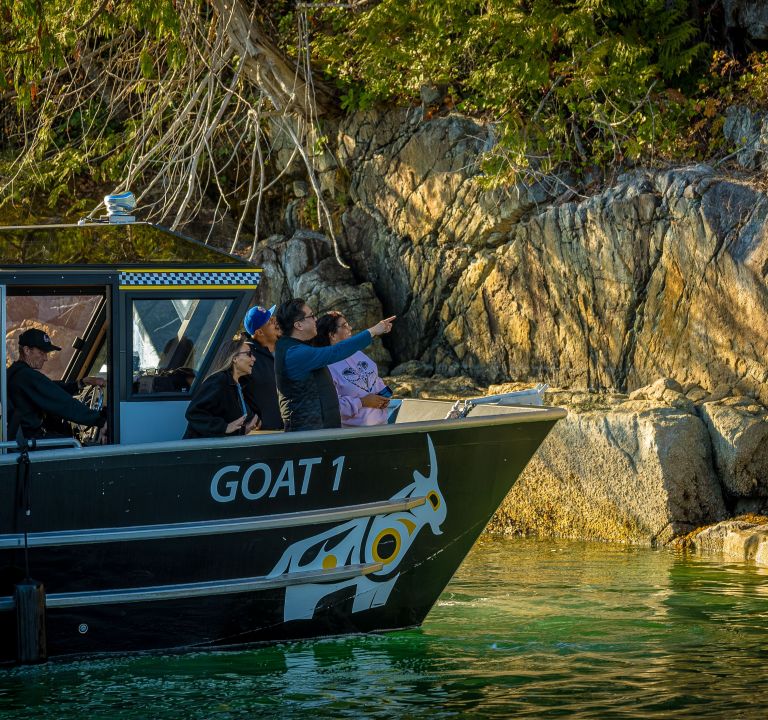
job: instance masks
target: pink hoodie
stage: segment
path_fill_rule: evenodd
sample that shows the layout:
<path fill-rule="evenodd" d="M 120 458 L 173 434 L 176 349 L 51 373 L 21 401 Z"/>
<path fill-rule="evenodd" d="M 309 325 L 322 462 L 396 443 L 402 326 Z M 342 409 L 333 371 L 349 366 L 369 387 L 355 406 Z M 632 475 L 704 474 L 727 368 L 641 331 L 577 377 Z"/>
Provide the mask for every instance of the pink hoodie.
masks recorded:
<path fill-rule="evenodd" d="M 335 363 L 328 366 L 339 398 L 340 412 L 343 427 L 353 427 L 386 424 L 388 415 L 387 409 L 366 408 L 362 406 L 361 398 L 372 393 L 377 393 L 384 388 L 385 384 L 378 375 L 378 369 L 375 362 L 361 351 L 358 351 L 344 360 Z"/>

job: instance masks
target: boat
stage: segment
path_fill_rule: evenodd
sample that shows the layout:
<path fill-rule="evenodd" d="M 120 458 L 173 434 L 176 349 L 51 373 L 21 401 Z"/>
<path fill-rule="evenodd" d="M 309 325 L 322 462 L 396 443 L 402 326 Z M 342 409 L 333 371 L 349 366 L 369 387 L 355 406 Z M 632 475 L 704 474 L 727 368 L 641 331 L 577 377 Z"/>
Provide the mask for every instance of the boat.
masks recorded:
<path fill-rule="evenodd" d="M 236 438 L 183 440 L 185 409 L 224 340 L 236 333 L 258 285 L 261 270 L 250 263 L 154 224 L 111 216 L 99 222 L 0 228 L 0 353 L 15 360 L 15 339 L 25 327 L 43 328 L 62 349 L 44 368 L 52 379 L 105 378 L 105 391 L 83 399 L 108 412 L 108 445 L 94 444 L 87 428 L 75 428 L 73 438 L 43 440 L 26 446 L 7 436 L 6 417 L 0 424 L 0 661 L 9 664 L 116 653 L 201 650 L 351 633 L 367 633 L 419 626 L 540 444 L 565 410 L 540 406 L 541 392 L 523 393 L 522 406 L 509 397 L 455 407 L 449 402 L 403 399 L 389 424 L 376 427 L 289 433 L 256 433 Z M 0 371 L 1 407 L 7 408 L 6 367 Z"/>

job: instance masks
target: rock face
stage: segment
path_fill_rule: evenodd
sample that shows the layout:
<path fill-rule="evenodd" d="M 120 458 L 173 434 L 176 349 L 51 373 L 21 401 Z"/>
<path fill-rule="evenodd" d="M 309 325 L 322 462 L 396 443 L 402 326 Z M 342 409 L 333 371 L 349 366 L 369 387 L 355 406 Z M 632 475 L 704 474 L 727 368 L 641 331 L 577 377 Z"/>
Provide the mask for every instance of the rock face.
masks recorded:
<path fill-rule="evenodd" d="M 723 9 L 726 28 L 732 32 L 744 33 L 747 37 L 756 40 L 768 40 L 768 5 L 762 0 L 723 0 Z"/>
<path fill-rule="evenodd" d="M 719 521 L 727 516 L 719 483 L 712 464 L 706 427 L 696 415 L 684 409 L 660 406 L 658 402 L 635 400 L 613 403 L 604 400 L 600 408 L 593 399 L 588 404 L 568 402 L 569 416 L 557 424 L 511 491 L 490 525 L 492 531 L 516 534 L 533 534 L 651 545 L 663 544 L 704 524 Z M 557 405 L 563 400 L 550 398 Z"/>
<path fill-rule="evenodd" d="M 768 509 L 768 415 L 765 408 L 749 398 L 727 398 L 720 401 L 703 403 L 701 407 L 701 415 L 707 427 L 712 441 L 714 458 L 724 491 L 736 513 L 751 512 L 763 513 Z"/>
<path fill-rule="evenodd" d="M 581 388 L 631 390 L 667 374 L 684 385 L 696 383 L 709 392 L 724 384 L 768 401 L 768 289 L 768 196 L 755 186 L 702 165 L 670 171 L 630 174 L 602 193 L 579 202 L 554 201 L 564 186 L 521 188 L 492 192 L 480 188 L 478 158 L 493 142 L 492 130 L 470 119 L 453 115 L 422 122 L 417 111 L 394 111 L 388 114 L 358 113 L 339 129 L 341 163 L 349 173 L 350 208 L 342 215 L 347 253 L 357 275 L 370 279 L 387 312 L 400 316 L 391 347 L 397 362 L 414 359 L 432 363 L 439 374 L 467 374 L 485 383 L 515 378 Z"/>
<path fill-rule="evenodd" d="M 768 169 L 768 113 L 754 112 L 743 106 L 735 106 L 728 109 L 723 129 L 726 139 L 732 143 L 737 149 L 737 161 L 744 167 L 750 169 Z"/>
<path fill-rule="evenodd" d="M 759 565 L 768 566 L 768 517 L 761 518 L 728 520 L 703 529 L 682 540 L 679 544 L 687 549 L 692 549 L 698 552 L 721 555 L 729 559 L 740 561 L 751 561 Z"/>
<path fill-rule="evenodd" d="M 302 297 L 315 311 L 318 316 L 330 310 L 340 310 L 355 330 L 361 330 L 372 326 L 383 317 L 382 308 L 370 282 L 357 283 L 351 272 L 341 267 L 334 258 L 328 239 L 323 235 L 307 231 L 297 231 L 290 239 L 282 236 L 273 236 L 260 245 L 253 261 L 264 269 L 258 295 L 264 305 L 279 304 L 294 297 Z M 379 365 L 380 373 L 386 373 L 391 362 L 390 354 L 377 339 L 365 352 Z"/>

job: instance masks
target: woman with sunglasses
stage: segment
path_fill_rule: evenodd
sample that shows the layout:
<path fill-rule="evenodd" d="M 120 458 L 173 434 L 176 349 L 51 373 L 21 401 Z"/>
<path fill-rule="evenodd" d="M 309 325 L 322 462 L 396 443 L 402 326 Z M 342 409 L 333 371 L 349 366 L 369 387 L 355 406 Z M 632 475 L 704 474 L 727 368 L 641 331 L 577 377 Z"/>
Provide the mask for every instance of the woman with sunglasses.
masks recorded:
<path fill-rule="evenodd" d="M 348 357 L 328 366 L 338 396 L 342 427 L 354 427 L 387 424 L 389 399 L 391 391 L 379 376 L 376 363 L 362 351 L 358 350 Z M 317 321 L 317 334 L 313 342 L 317 347 L 332 346 L 347 339 L 352 336 L 352 327 L 341 312 L 330 311 Z"/>
<path fill-rule="evenodd" d="M 254 360 L 251 351 L 251 347 L 241 336 L 223 345 L 213 369 L 194 396 L 186 412 L 188 424 L 183 438 L 220 437 L 242 435 L 260 427 L 260 412 L 251 394 L 244 387 L 250 375 Z"/>

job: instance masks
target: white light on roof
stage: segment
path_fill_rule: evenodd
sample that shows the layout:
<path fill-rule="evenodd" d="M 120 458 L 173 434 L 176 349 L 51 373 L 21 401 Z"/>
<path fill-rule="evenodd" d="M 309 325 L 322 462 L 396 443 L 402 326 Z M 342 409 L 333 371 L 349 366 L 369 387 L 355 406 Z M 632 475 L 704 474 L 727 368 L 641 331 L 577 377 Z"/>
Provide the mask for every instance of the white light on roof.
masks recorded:
<path fill-rule="evenodd" d="M 135 216 L 130 214 L 136 207 L 136 199 L 132 192 L 129 191 L 121 193 L 108 195 L 104 197 L 104 202 L 108 215 L 109 222 L 115 224 L 125 224 L 135 222 Z"/>

